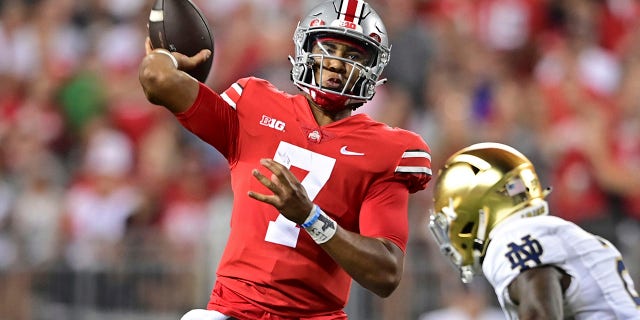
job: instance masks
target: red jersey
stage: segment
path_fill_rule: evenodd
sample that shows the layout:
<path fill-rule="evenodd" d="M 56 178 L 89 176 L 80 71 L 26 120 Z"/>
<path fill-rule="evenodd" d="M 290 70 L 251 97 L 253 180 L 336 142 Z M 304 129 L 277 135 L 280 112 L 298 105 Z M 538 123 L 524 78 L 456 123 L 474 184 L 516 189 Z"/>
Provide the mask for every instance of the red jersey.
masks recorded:
<path fill-rule="evenodd" d="M 304 230 L 280 214 L 273 206 L 250 198 L 246 193 L 251 190 L 267 194 L 272 193 L 250 174 L 255 167 L 269 177 L 270 173 L 258 163 L 261 158 L 272 158 L 290 169 L 306 189 L 308 197 L 343 228 L 370 237 L 385 237 L 405 251 L 408 235 L 407 203 L 409 194 L 424 189 L 431 177 L 429 147 L 419 135 L 374 121 L 365 114 L 354 115 L 322 127 L 317 124 L 305 96 L 283 93 L 266 81 L 255 78 L 244 78 L 235 83 L 220 96 L 201 83 L 197 100 L 186 112 L 176 115 L 185 127 L 221 152 L 229 162 L 234 199 L 230 236 L 217 271 L 217 281 L 260 308 L 277 315 L 293 317 L 327 314 L 345 308 L 352 279 Z"/>

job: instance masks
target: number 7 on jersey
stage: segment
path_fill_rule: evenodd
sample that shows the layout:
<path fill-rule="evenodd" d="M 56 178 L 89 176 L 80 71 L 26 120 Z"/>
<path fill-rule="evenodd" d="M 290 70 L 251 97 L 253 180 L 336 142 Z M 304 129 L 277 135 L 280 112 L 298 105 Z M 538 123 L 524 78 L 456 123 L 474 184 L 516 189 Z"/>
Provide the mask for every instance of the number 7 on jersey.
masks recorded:
<path fill-rule="evenodd" d="M 294 166 L 309 172 L 300 182 L 305 189 L 310 200 L 313 201 L 330 177 L 335 165 L 335 159 L 283 141 L 281 141 L 277 149 L 273 159 L 277 162 L 283 165 L 288 169 Z M 297 242 L 300 230 L 295 223 L 287 219 L 280 213 L 275 221 L 270 221 L 265 237 L 265 241 L 283 245 L 294 248 L 296 247 Z"/>

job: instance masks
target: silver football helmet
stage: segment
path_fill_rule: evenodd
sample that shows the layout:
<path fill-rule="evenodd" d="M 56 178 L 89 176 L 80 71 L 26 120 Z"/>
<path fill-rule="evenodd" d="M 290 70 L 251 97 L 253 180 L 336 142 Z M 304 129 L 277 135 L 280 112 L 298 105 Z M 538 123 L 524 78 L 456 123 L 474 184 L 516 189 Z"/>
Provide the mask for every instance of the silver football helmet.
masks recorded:
<path fill-rule="evenodd" d="M 499 224 L 511 218 L 523 218 L 548 214 L 548 206 L 544 198 L 551 190 L 542 188 L 533 164 L 520 152 L 509 146 L 497 143 L 479 143 L 460 150 L 449 158 L 440 171 L 434 190 L 434 210 L 430 218 L 430 229 L 442 252 L 460 272 L 461 280 L 466 283 L 471 282 L 473 276 L 481 272 L 481 263 L 488 246 L 490 233 Z"/>
<path fill-rule="evenodd" d="M 373 97 L 375 93 L 375 87 L 387 81 L 379 78 L 390 57 L 390 47 L 386 30 L 381 18 L 368 3 L 360 0 L 333 0 L 324 2 L 314 8 L 299 22 L 294 34 L 293 40 L 295 45 L 295 58 L 289 56 L 292 66 L 291 76 L 294 84 L 312 98 L 314 102 L 326 110 L 333 111 L 343 110 L 347 107 L 354 109 Z M 357 44 L 371 56 L 365 64 L 346 58 L 333 56 L 327 51 L 312 53 L 313 46 L 322 38 L 340 39 Z M 351 66 L 351 71 L 343 88 L 324 88 L 321 83 L 317 83 L 316 75 L 321 79 L 322 66 L 324 59 L 336 59 Z"/>

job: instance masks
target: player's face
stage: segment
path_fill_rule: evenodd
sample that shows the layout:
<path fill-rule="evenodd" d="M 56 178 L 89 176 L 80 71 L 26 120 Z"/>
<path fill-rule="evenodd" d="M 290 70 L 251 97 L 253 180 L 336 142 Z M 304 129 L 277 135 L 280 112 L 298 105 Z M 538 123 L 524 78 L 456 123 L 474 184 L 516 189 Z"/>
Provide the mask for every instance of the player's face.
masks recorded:
<path fill-rule="evenodd" d="M 371 63 L 372 55 L 363 48 L 353 43 L 339 39 L 328 39 L 321 39 L 316 41 L 312 49 L 312 54 L 323 55 L 325 58 L 315 57 L 316 67 L 316 80 L 322 87 L 336 91 L 341 91 L 344 87 L 351 88 L 359 77 L 359 70 L 353 67 L 353 64 L 342 59 L 349 60 L 367 66 Z M 329 56 L 336 58 L 327 58 Z"/>

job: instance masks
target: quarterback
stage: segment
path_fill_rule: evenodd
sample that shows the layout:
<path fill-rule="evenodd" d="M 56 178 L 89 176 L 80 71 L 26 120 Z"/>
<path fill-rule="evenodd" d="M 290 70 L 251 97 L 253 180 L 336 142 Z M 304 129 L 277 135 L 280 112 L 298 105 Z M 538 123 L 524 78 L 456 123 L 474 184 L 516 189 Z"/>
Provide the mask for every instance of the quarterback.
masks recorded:
<path fill-rule="evenodd" d="M 434 192 L 435 208 L 430 221 L 430 228 L 441 251 L 458 269 L 463 282 L 471 282 L 474 275 L 482 272 L 493 287 L 507 319 L 640 319 L 640 299 L 620 253 L 609 241 L 589 233 L 571 222 L 549 215 L 548 205 L 544 199 L 550 189 L 542 189 L 533 165 L 522 153 L 506 145 L 495 143 L 479 143 L 460 150 L 448 159 L 439 173 Z"/>
<path fill-rule="evenodd" d="M 294 34 L 295 56 L 290 58 L 292 65 L 291 77 L 300 94 L 289 94 L 281 91 L 265 80 L 253 77 L 239 79 L 223 92 L 217 93 L 183 72 L 207 59 L 211 53 L 205 50 L 191 57 L 154 48 L 146 41 L 147 54 L 140 65 L 140 82 L 149 101 L 165 107 L 174 113 L 183 126 L 215 148 L 227 159 L 230 169 L 234 201 L 229 239 L 217 271 L 217 278 L 206 310 L 191 310 L 181 319 L 347 319 L 344 311 L 352 279 L 379 296 L 386 297 L 394 291 L 401 278 L 408 235 L 408 195 L 425 188 L 431 176 L 429 147 L 419 135 L 374 121 L 365 114 L 352 115 L 352 111 L 373 97 L 376 87 L 384 82 L 379 78 L 390 57 L 390 47 L 385 28 L 378 14 L 364 1 L 336 0 L 320 3 L 299 22 Z"/>

